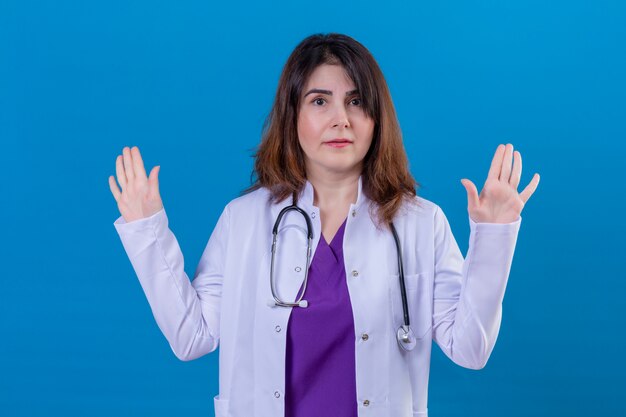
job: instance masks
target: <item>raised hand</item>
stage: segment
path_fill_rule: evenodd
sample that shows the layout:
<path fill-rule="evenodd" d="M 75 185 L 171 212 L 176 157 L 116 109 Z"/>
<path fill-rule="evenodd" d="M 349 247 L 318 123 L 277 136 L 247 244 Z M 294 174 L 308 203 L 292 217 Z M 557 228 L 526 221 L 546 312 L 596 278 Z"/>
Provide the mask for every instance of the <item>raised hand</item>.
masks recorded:
<path fill-rule="evenodd" d="M 462 179 L 461 181 L 467 192 L 468 200 L 468 213 L 473 221 L 479 223 L 510 223 L 517 220 L 525 204 L 537 188 L 540 178 L 539 174 L 535 173 L 531 181 L 520 194 L 516 191 L 521 177 L 522 165 L 521 154 L 517 151 L 513 152 L 513 144 L 504 145 L 500 144 L 497 148 L 491 164 L 487 179 L 479 196 L 475 185 L 469 179 Z M 511 161 L 514 155 L 513 167 Z"/>
<path fill-rule="evenodd" d="M 160 170 L 160 166 L 156 166 L 151 171 L 148 179 L 138 147 L 134 146 L 131 150 L 127 147 L 123 147 L 123 155 L 118 155 L 116 162 L 116 168 L 117 180 L 122 190 L 121 192 L 116 183 L 114 176 L 109 176 L 109 183 L 111 191 L 118 205 L 118 209 L 126 222 L 129 222 L 151 216 L 163 208 L 162 200 L 159 193 L 158 178 L 158 174 Z"/>

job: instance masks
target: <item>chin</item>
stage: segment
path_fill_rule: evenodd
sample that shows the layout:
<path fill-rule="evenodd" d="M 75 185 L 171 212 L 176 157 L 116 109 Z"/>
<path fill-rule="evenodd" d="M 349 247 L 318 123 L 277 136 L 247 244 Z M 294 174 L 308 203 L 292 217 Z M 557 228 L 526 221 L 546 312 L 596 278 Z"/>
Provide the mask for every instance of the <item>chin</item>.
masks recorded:
<path fill-rule="evenodd" d="M 324 174 L 344 174 L 361 173 L 363 160 L 358 160 L 357 158 L 353 158 L 346 155 L 333 155 L 337 157 L 330 157 L 332 158 L 325 157 L 317 159 L 313 159 L 307 158 L 305 163 L 307 172 L 314 172 Z"/>
<path fill-rule="evenodd" d="M 361 169 L 361 164 L 329 164 L 320 166 L 322 172 L 330 173 L 335 174 L 343 174 L 347 175 L 352 174 L 358 172 L 360 173 Z"/>

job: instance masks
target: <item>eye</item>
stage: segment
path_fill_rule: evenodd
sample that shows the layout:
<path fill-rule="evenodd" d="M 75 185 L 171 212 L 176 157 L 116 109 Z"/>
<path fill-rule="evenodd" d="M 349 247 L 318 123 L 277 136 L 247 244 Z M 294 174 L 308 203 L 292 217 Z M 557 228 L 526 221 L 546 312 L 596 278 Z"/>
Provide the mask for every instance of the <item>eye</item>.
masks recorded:
<path fill-rule="evenodd" d="M 362 101 L 361 98 L 355 98 L 351 100 L 350 103 L 356 106 L 360 106 L 362 105 Z"/>
<path fill-rule="evenodd" d="M 321 97 L 318 97 L 314 99 L 313 98 L 312 103 L 313 103 L 317 105 L 322 105 L 324 104 L 326 100 L 325 99 Z"/>

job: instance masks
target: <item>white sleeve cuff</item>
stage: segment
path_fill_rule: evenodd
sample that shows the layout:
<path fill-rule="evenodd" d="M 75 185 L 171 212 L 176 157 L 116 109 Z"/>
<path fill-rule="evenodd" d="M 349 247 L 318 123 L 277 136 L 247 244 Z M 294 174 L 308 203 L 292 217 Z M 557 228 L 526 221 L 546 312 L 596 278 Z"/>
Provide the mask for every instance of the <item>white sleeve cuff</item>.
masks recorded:
<path fill-rule="evenodd" d="M 522 221 L 521 214 L 516 221 L 509 223 L 494 223 L 474 222 L 468 214 L 470 225 L 470 231 L 480 233 L 489 233 L 502 234 L 517 233 L 521 225 L 521 219 Z"/>

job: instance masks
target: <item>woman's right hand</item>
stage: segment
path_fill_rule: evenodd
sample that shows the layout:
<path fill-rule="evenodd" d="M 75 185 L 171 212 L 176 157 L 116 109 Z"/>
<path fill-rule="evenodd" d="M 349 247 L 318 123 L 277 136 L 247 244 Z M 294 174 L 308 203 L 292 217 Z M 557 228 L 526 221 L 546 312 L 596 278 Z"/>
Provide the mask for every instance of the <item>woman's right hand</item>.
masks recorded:
<path fill-rule="evenodd" d="M 158 174 L 160 170 L 160 166 L 156 166 L 151 170 L 149 178 L 146 175 L 143 162 L 138 147 L 134 146 L 131 150 L 127 147 L 123 147 L 123 155 L 118 155 L 116 162 L 117 181 L 121 187 L 122 191 L 120 191 L 116 183 L 114 176 L 109 176 L 109 183 L 111 191 L 118 205 L 118 209 L 126 222 L 130 222 L 136 220 L 152 216 L 163 208 L 162 200 L 159 193 L 158 180 Z"/>

